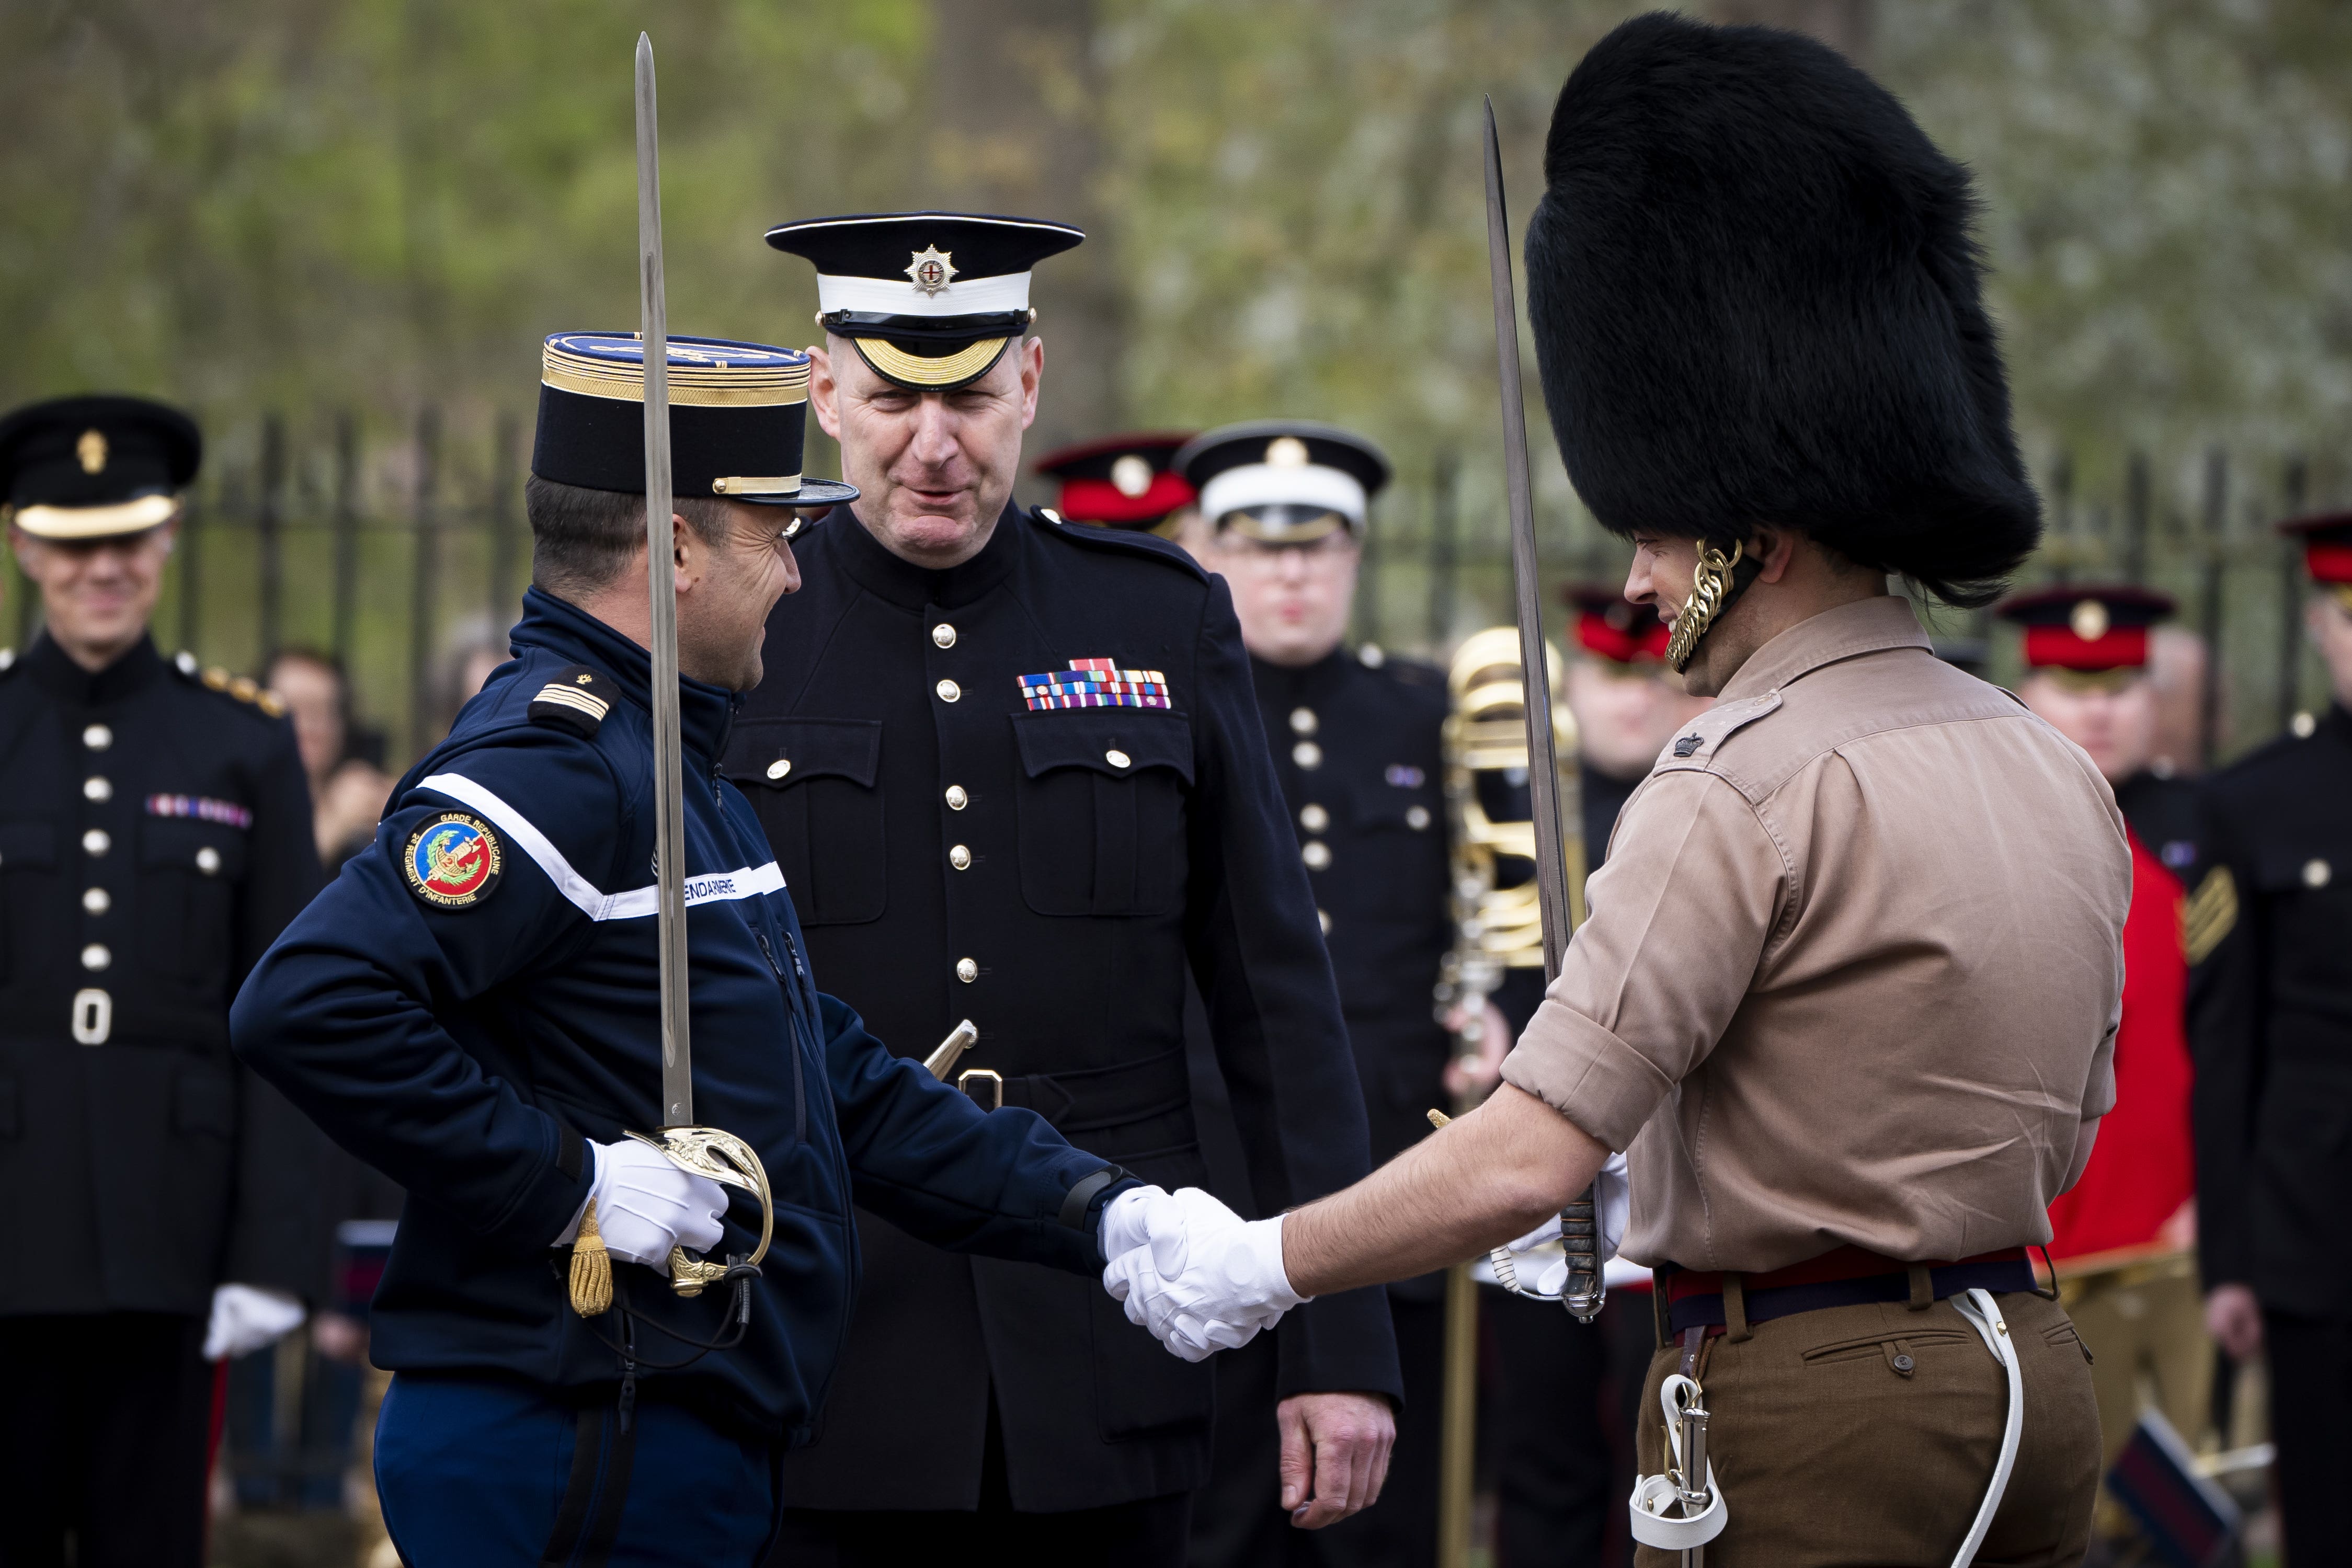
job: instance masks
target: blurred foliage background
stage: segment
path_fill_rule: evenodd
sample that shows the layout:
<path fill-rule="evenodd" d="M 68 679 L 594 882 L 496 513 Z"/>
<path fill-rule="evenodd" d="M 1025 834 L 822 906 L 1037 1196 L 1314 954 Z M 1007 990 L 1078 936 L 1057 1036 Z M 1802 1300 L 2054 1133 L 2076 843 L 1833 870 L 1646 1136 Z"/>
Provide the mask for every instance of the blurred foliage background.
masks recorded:
<path fill-rule="evenodd" d="M 1495 98 L 1517 220 L 1534 202 L 1549 102 L 1585 47 L 1637 7 L 1595 0 L 14 0 L 0 11 L 0 78 L 14 128 L 0 148 L 0 308 L 12 327 L 0 403 L 98 387 L 147 392 L 193 407 L 213 443 L 197 521 L 159 629 L 214 660 L 253 667 L 267 639 L 343 644 L 367 715 L 412 742 L 432 727 L 430 667 L 450 642 L 501 629 L 520 582 L 511 535 L 544 333 L 635 325 L 631 46 L 650 26 L 660 61 L 669 307 L 675 329 L 802 344 L 812 336 L 813 278 L 759 239 L 781 217 L 937 204 L 1070 218 L 1093 237 L 1038 275 L 1047 392 L 1032 447 L 1111 430 L 1297 413 L 1353 423 L 1391 448 L 1401 479 L 1383 502 L 1365 633 L 1421 650 L 1506 612 L 1496 405 L 1477 151 L 1480 95 Z M 2226 749 L 2265 735 L 2316 686 L 2284 618 L 2291 581 L 2266 525 L 2295 502 L 2341 495 L 2352 400 L 2352 7 L 2317 0 L 1711 0 L 1701 15 L 1804 26 L 1853 54 L 1980 176 L 1989 256 L 2029 456 L 2053 506 L 2052 544 L 2029 577 L 2132 571 L 2184 594 L 2192 625 L 2219 605 Z M 1547 442 L 1530 383 L 1547 560 L 1557 574 L 1613 570 L 1621 557 L 1579 509 Z M 277 612 L 257 615 L 257 523 L 268 510 L 283 543 Z M 336 613 L 331 521 L 340 507 L 357 532 L 355 602 Z"/>

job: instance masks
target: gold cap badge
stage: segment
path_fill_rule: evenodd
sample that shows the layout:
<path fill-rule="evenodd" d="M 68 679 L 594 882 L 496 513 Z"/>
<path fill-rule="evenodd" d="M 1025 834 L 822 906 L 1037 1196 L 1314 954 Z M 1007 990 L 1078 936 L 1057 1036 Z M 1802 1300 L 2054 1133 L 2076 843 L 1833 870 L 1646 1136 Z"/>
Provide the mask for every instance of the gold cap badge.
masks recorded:
<path fill-rule="evenodd" d="M 1310 459 L 1308 450 L 1305 443 L 1296 436 L 1285 435 L 1276 438 L 1268 444 L 1264 460 L 1267 465 L 1277 467 L 1301 467 L 1308 465 Z"/>
<path fill-rule="evenodd" d="M 1140 497 L 1150 489 L 1154 476 L 1149 460 L 1136 454 L 1128 454 L 1118 458 L 1111 466 L 1110 475 L 1111 483 L 1121 495 L 1130 497 Z"/>
<path fill-rule="evenodd" d="M 945 288 L 959 270 L 952 266 L 951 253 L 941 252 L 935 246 L 928 246 L 924 251 L 912 253 L 909 265 L 906 271 L 915 287 L 928 296 L 935 296 Z"/>
<path fill-rule="evenodd" d="M 93 427 L 82 433 L 76 444 L 76 455 L 84 474 L 94 476 L 102 472 L 106 465 L 109 455 L 109 444 L 102 433 Z"/>
<path fill-rule="evenodd" d="M 2078 602 L 2073 609 L 2069 620 L 2070 628 L 2075 636 L 2084 642 L 2095 642 L 2105 636 L 2110 628 L 2110 616 L 2104 603 L 2092 598 Z"/>

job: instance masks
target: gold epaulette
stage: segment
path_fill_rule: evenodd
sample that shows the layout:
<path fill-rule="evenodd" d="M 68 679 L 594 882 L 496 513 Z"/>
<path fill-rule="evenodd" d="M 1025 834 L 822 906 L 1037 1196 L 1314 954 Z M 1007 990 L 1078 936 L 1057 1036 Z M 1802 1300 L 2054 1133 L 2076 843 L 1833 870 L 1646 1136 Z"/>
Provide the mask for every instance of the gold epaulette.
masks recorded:
<path fill-rule="evenodd" d="M 257 708 L 270 717 L 282 716 L 287 710 L 284 702 L 276 693 L 266 690 L 250 677 L 234 675 L 220 666 L 209 666 L 203 669 L 198 678 L 205 686 Z"/>

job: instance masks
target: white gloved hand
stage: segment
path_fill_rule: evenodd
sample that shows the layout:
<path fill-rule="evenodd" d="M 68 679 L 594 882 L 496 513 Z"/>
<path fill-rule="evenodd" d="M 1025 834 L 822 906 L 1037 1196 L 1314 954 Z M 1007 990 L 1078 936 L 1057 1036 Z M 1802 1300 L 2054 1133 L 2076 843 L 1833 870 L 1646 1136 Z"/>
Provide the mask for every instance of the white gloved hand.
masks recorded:
<path fill-rule="evenodd" d="M 1103 1278 L 1108 1291 L 1125 1304 L 1129 1320 L 1147 1328 L 1173 1354 L 1195 1363 L 1220 1349 L 1236 1348 L 1306 1299 L 1292 1288 L 1282 1263 L 1281 1218 L 1248 1223 L 1201 1188 L 1185 1188 L 1171 1195 L 1154 1187 L 1122 1193 L 1105 1213 L 1105 1250 L 1117 1247 Z"/>
<path fill-rule="evenodd" d="M 606 1249 L 614 1257 L 649 1266 L 667 1276 L 673 1245 L 701 1254 L 716 1247 L 724 1235 L 720 1221 L 728 1205 L 725 1189 L 712 1179 L 683 1171 L 656 1148 L 632 1138 L 607 1145 L 592 1145 L 596 1166 L 590 1197 L 596 1205 L 598 1228 Z M 581 1210 L 553 1244 L 569 1245 L 577 1236 L 585 1202 Z"/>
<path fill-rule="evenodd" d="M 202 1356 L 208 1361 L 236 1358 L 271 1344 L 300 1326 L 308 1313 L 299 1298 L 276 1289 L 226 1282 L 214 1291 Z"/>
<path fill-rule="evenodd" d="M 1617 1255 L 1629 1222 L 1630 1193 L 1626 1155 L 1613 1151 L 1595 1176 L 1594 1190 L 1600 1234 L 1596 1262 L 1604 1263 Z M 1555 1215 L 1540 1226 L 1505 1245 L 1515 1257 L 1542 1252 L 1542 1265 L 1531 1281 L 1521 1276 L 1527 1289 L 1538 1295 L 1555 1297 L 1564 1292 L 1569 1270 L 1559 1215 Z"/>

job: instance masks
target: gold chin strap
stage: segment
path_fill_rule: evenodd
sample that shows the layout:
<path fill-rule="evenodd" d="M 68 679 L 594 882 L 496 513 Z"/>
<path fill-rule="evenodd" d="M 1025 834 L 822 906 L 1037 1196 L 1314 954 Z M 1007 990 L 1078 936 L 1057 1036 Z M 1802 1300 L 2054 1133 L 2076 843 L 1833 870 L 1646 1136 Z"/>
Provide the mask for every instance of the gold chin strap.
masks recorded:
<path fill-rule="evenodd" d="M 1733 584 L 1733 571 L 1743 557 L 1745 542 L 1738 542 L 1728 556 L 1702 540 L 1695 570 L 1693 593 L 1677 617 L 1665 655 L 1666 663 L 1677 674 L 1683 673 L 1692 659 L 1696 646 L 1724 607 Z"/>

